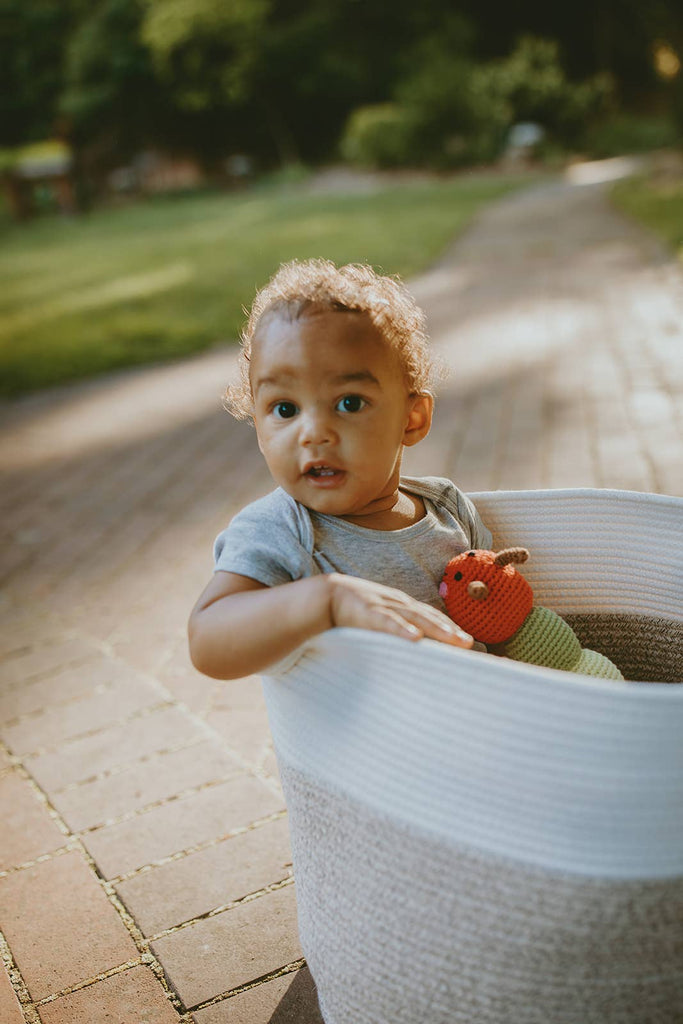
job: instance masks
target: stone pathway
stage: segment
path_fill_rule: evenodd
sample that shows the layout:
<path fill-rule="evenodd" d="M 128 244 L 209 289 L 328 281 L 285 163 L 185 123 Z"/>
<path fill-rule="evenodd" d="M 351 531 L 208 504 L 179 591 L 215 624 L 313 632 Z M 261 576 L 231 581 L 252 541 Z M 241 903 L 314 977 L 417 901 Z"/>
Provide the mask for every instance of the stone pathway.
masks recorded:
<path fill-rule="evenodd" d="M 186 615 L 211 572 L 211 540 L 241 505 L 270 488 L 251 429 L 220 410 L 220 392 L 234 365 L 234 352 L 220 348 L 185 363 L 122 374 L 12 403 L 1 410 L 2 512 L 4 526 L 0 706 L 0 819 L 4 822 L 0 858 L 0 1019 L 7 1024 L 87 1024 L 106 1019 L 118 1024 L 281 1024 L 319 1021 L 298 941 L 285 811 L 258 681 L 216 682 L 201 677 L 189 666 L 185 637 Z M 465 489 L 594 486 L 683 493 L 683 272 L 653 239 L 609 209 L 604 186 L 563 181 L 536 187 L 493 205 L 413 289 L 427 311 L 434 341 L 452 372 L 441 392 L 434 432 L 406 461 L 406 471 L 450 475 Z"/>

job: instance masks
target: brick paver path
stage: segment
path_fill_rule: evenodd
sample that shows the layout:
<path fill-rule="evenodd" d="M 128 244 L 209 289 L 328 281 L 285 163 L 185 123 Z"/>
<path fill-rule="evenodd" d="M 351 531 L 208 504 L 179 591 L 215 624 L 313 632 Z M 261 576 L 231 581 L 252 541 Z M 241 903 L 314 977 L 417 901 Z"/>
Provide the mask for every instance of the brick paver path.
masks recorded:
<path fill-rule="evenodd" d="M 0 947 L 0 1019 L 8 1024 L 90 1024 L 94 1021 L 207 1024 L 315 1021 L 296 933 L 294 896 L 284 806 L 257 681 L 216 683 L 198 676 L 187 662 L 185 628 L 188 611 L 211 572 L 210 542 L 238 507 L 270 487 L 249 426 L 233 422 L 220 408 L 219 394 L 235 363 L 231 350 L 219 349 L 184 364 L 138 371 L 10 404 L 2 412 L 4 546 L 0 702 Z M 464 489 L 595 486 L 682 493 L 683 273 L 651 238 L 610 210 L 603 187 L 564 183 L 539 186 L 490 207 L 434 269 L 413 284 L 429 315 L 432 336 L 454 371 L 441 393 L 433 435 L 406 460 L 408 471 L 451 475 Z"/>

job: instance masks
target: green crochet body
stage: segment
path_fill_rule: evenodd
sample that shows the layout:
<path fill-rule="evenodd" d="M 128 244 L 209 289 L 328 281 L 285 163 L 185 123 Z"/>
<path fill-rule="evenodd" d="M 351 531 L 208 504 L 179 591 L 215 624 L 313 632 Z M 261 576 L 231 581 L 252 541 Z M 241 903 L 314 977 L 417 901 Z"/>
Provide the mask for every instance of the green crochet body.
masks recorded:
<path fill-rule="evenodd" d="M 518 631 L 503 646 L 504 654 L 509 658 L 527 663 L 613 680 L 623 680 L 623 675 L 609 659 L 595 651 L 583 649 L 574 631 L 562 618 L 550 609 L 535 606 L 531 611 Z"/>

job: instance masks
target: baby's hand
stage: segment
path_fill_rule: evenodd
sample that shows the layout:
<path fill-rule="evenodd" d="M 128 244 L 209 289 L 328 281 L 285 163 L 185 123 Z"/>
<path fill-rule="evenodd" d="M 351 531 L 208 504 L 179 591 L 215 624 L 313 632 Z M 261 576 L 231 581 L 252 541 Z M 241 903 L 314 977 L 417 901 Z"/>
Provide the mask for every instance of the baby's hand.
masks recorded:
<path fill-rule="evenodd" d="M 330 613 L 332 625 L 360 628 L 389 633 L 413 640 L 426 637 L 464 648 L 472 648 L 473 638 L 438 610 L 416 600 L 399 590 L 359 578 L 338 574 L 327 576 L 330 586 Z"/>

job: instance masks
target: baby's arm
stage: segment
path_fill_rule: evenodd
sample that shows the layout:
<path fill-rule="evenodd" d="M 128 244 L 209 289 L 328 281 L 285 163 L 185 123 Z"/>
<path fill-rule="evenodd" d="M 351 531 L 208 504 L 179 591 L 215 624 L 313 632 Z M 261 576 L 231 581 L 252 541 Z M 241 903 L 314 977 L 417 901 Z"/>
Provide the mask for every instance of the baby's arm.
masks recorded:
<path fill-rule="evenodd" d="M 472 639 L 438 610 L 415 600 L 402 592 L 377 583 L 335 573 L 315 576 L 268 588 L 251 578 L 219 570 L 202 593 L 191 615 L 189 625 L 190 654 L 195 667 L 212 678 L 231 679 L 258 673 L 285 656 L 307 639 L 335 626 L 355 627 L 390 633 L 412 640 L 426 637 L 467 648 L 472 647 Z"/>

